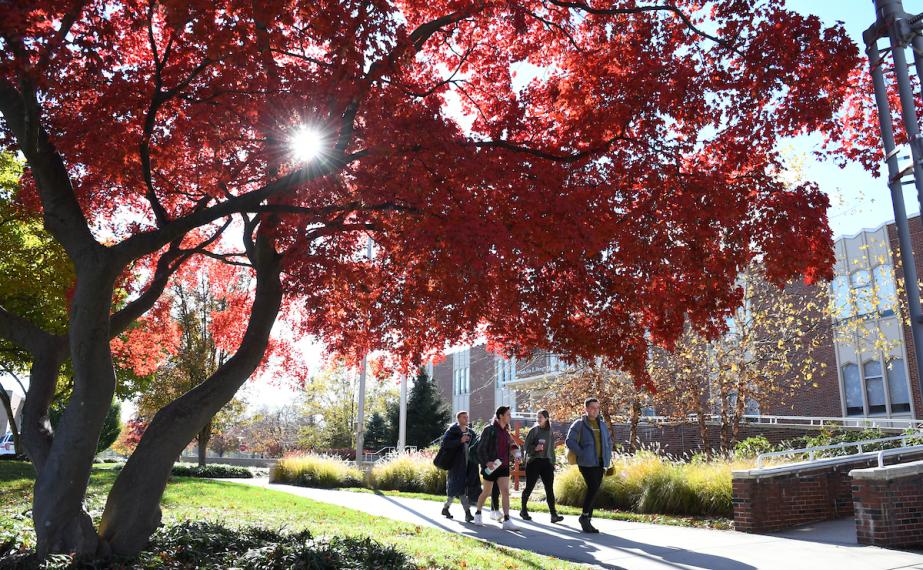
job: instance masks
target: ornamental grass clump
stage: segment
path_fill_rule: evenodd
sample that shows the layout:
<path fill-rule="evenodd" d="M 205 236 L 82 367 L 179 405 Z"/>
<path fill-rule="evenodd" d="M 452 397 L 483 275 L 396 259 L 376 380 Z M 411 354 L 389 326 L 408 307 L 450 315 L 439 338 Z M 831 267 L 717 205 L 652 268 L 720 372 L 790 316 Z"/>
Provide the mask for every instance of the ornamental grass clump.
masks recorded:
<path fill-rule="evenodd" d="M 447 472 L 434 466 L 430 457 L 420 453 L 409 453 L 394 456 L 375 465 L 371 472 L 371 479 L 373 488 L 383 490 L 390 490 L 436 494 L 445 494 Z"/>
<path fill-rule="evenodd" d="M 617 455 L 613 457 L 614 475 L 604 478 L 597 504 L 599 508 L 615 509 L 650 514 L 732 516 L 731 472 L 736 469 L 746 469 L 750 464 L 744 461 L 734 461 L 728 458 L 717 458 L 711 461 L 683 462 L 648 451 L 641 451 L 633 455 Z M 587 489 L 577 466 L 570 466 L 556 475 L 555 494 L 560 505 L 581 506 Z"/>
<path fill-rule="evenodd" d="M 270 473 L 270 481 L 274 483 L 283 483 L 301 486 L 323 488 L 354 487 L 363 486 L 364 477 L 362 472 L 338 457 L 314 455 L 284 457 L 272 469 Z"/>

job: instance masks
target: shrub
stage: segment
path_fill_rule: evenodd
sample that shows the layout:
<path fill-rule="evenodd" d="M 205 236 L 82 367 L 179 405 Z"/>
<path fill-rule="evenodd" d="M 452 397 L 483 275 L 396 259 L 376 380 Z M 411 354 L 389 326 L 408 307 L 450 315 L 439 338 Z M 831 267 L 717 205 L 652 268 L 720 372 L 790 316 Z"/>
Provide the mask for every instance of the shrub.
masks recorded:
<path fill-rule="evenodd" d="M 276 483 L 284 483 L 301 486 L 325 488 L 348 487 L 355 487 L 362 486 L 364 477 L 360 470 L 351 466 L 345 461 L 337 457 L 314 455 L 284 457 L 272 469 L 270 473 L 270 481 Z"/>
<path fill-rule="evenodd" d="M 555 475 L 554 488 L 555 498 L 559 504 L 570 506 L 581 506 L 585 496 L 586 490 L 586 486 L 582 476 L 577 467 L 571 465 Z"/>
<path fill-rule="evenodd" d="M 180 463 L 174 465 L 171 472 L 173 476 L 208 478 L 253 478 L 253 474 L 248 468 L 244 467 L 219 464 L 212 464 L 202 467 L 196 464 L 188 463 Z"/>
<path fill-rule="evenodd" d="M 599 508 L 612 508 L 647 513 L 724 516 L 732 516 L 732 497 L 731 470 L 749 468 L 748 462 L 719 459 L 709 462 L 676 462 L 650 451 L 641 451 L 632 456 L 619 455 L 614 457 L 615 475 L 604 478 L 597 504 Z M 587 488 L 577 467 L 570 466 L 558 475 L 555 482 L 555 495 L 560 504 L 581 507 Z"/>
<path fill-rule="evenodd" d="M 765 436 L 755 436 L 749 437 L 737 443 L 734 449 L 734 456 L 741 458 L 751 458 L 756 457 L 760 454 L 773 451 L 773 446 Z"/>
<path fill-rule="evenodd" d="M 316 539 L 307 531 L 287 533 L 255 527 L 238 529 L 226 527 L 215 523 L 187 521 L 160 529 L 153 535 L 150 546 L 135 560 L 115 560 L 106 565 L 96 564 L 92 568 L 187 568 L 222 569 L 226 568 L 279 570 L 292 568 L 339 569 L 352 569 L 391 568 L 407 570 L 417 567 L 407 556 L 393 547 L 383 545 L 368 538 L 336 537 L 329 539 Z M 38 568 L 33 553 L 11 547 L 10 541 L 0 543 L 0 567 Z M 47 569 L 88 567 L 78 564 L 69 556 L 56 556 L 40 568 Z"/>
<path fill-rule="evenodd" d="M 444 494 L 446 489 L 446 482 L 447 472 L 433 466 L 430 456 L 419 453 L 397 455 L 374 466 L 371 473 L 372 486 L 377 489 L 436 494 Z"/>
<path fill-rule="evenodd" d="M 894 435 L 889 433 L 882 432 L 879 428 L 870 428 L 862 430 L 845 430 L 840 428 L 824 427 L 813 435 L 807 435 L 783 442 L 779 449 L 794 449 L 832 445 L 843 443 L 885 438 Z M 814 457 L 833 457 L 853 454 L 859 452 L 856 446 L 836 449 L 826 450 L 818 452 Z M 899 441 L 893 441 L 863 446 L 863 451 L 877 451 L 901 446 Z"/>

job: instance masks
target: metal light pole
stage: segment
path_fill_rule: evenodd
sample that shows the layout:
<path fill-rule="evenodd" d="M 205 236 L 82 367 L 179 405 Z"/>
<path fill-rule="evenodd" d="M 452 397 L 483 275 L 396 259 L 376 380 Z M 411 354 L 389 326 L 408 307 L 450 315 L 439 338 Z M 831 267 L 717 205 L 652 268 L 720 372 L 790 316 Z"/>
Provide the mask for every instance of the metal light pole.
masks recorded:
<path fill-rule="evenodd" d="M 367 369 L 367 352 L 363 356 L 361 366 L 359 373 L 359 387 L 357 416 L 356 437 L 356 463 L 361 466 L 364 460 L 364 443 L 365 421 L 365 392 Z M 366 256 L 369 261 L 372 259 L 372 242 L 371 237 L 368 237 L 366 247 Z"/>
<path fill-rule="evenodd" d="M 407 391 L 408 375 L 404 373 L 401 378 L 399 412 L 399 430 L 397 446 L 397 451 L 403 454 L 406 443 L 406 430 L 407 408 Z"/>
<path fill-rule="evenodd" d="M 902 179 L 912 170 L 914 184 L 923 214 L 923 143 L 915 107 L 915 98 L 909 75 L 905 49 L 912 44 L 918 78 L 923 79 L 923 39 L 919 35 L 923 29 L 923 15 L 911 15 L 904 12 L 901 0 L 874 0 L 876 21 L 863 35 L 874 87 L 882 139 L 888 170 L 889 186 L 897 229 L 905 289 L 907 297 L 918 381 L 923 387 L 923 314 L 908 221 L 902 191 Z M 912 163 L 910 168 L 901 170 L 898 164 L 899 150 L 895 143 L 890 105 L 888 99 L 888 87 L 883 69 L 884 59 L 877 45 L 880 38 L 889 38 L 891 47 L 885 50 L 892 55 L 894 66 L 894 74 L 901 104 L 901 117 L 911 151 Z"/>

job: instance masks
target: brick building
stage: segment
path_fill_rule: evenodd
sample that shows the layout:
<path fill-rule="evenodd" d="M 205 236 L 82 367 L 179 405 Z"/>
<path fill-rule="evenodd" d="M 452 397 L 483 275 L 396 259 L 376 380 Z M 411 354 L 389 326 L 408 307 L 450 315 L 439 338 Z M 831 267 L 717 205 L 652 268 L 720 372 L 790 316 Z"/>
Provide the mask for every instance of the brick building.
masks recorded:
<path fill-rule="evenodd" d="M 798 389 L 797 393 L 783 402 L 753 402 L 750 413 L 774 416 L 792 416 L 846 418 L 923 419 L 921 384 L 916 372 L 910 327 L 902 320 L 899 299 L 903 289 L 895 285 L 901 278 L 894 222 L 839 239 L 834 244 L 836 257 L 835 278 L 832 283 L 818 285 L 827 288 L 834 307 L 833 319 L 817 314 L 821 322 L 817 333 L 825 339 L 811 356 L 827 365 L 808 384 Z M 554 355 L 541 352 L 526 361 L 509 360 L 488 351 L 482 344 L 448 353 L 441 363 L 430 368 L 445 401 L 452 403 L 453 412 L 462 409 L 470 410 L 473 419 L 488 419 L 498 405 L 509 405 L 522 416 L 535 412 L 534 403 L 543 387 L 566 367 Z M 909 220 L 919 274 L 923 276 L 923 224 L 919 216 Z M 784 293 L 798 295 L 807 291 L 807 286 L 798 283 Z M 687 433 L 673 430 L 668 437 L 686 439 Z M 654 442 L 663 428 L 652 429 L 649 438 Z"/>

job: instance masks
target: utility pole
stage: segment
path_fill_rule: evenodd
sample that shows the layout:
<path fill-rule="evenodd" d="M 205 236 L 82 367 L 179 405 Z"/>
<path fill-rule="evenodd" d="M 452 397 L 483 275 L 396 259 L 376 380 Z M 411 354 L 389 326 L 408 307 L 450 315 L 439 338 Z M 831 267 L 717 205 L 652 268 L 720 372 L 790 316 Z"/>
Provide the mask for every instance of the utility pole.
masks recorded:
<path fill-rule="evenodd" d="M 368 355 L 366 351 L 363 356 L 359 373 L 359 383 L 358 406 L 356 433 L 356 462 L 360 467 L 364 461 L 364 443 L 365 421 L 365 394 L 367 370 L 367 361 Z M 372 255 L 372 242 L 371 237 L 368 237 L 366 247 L 366 257 L 371 263 Z"/>
<path fill-rule="evenodd" d="M 408 374 L 404 373 L 401 378 L 399 412 L 399 430 L 397 446 L 398 453 L 403 453 L 406 445 L 406 431 L 407 409 L 407 392 Z"/>
<path fill-rule="evenodd" d="M 923 214 L 923 141 L 915 108 L 915 96 L 909 75 L 905 49 L 911 46 L 918 79 L 923 79 L 923 23 L 923 14 L 913 15 L 905 13 L 901 0 L 874 0 L 876 22 L 863 33 L 875 94 L 885 158 L 888 169 L 888 182 L 897 230 L 905 290 L 908 304 L 918 382 L 923 386 L 923 313 L 908 220 L 902 192 L 902 185 L 914 183 Z M 897 162 L 900 151 L 896 145 L 892 124 L 892 115 L 888 97 L 888 81 L 883 68 L 889 54 L 893 63 L 893 76 L 900 99 L 901 121 L 909 142 L 912 164 L 902 170 Z M 878 42 L 881 38 L 889 40 L 891 46 L 879 51 Z M 914 179 L 903 181 L 904 177 L 911 173 Z"/>

